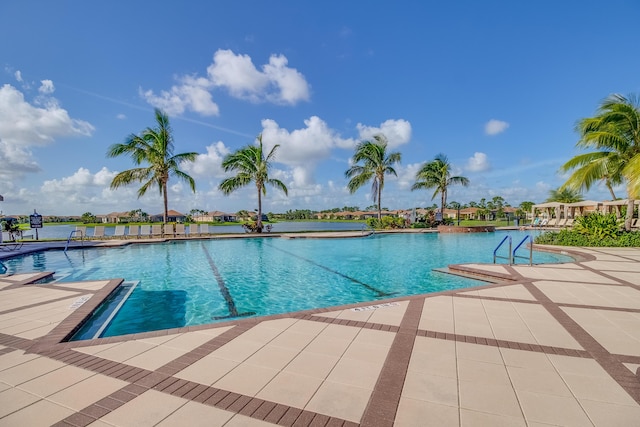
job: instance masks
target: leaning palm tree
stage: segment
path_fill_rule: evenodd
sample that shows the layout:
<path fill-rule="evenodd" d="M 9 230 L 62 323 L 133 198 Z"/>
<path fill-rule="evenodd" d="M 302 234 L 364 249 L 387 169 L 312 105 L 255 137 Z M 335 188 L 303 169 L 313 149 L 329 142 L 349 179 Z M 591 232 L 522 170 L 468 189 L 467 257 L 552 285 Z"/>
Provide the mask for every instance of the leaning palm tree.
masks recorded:
<path fill-rule="evenodd" d="M 195 183 L 194 179 L 178 168 L 183 162 L 194 162 L 198 154 L 194 152 L 174 154 L 174 145 L 172 132 L 167 115 L 159 109 L 155 109 L 155 116 L 157 124 L 155 128 L 148 127 L 139 135 L 132 134 L 128 136 L 124 143 L 114 144 L 110 146 L 107 153 L 108 157 L 115 157 L 124 154 L 130 155 L 136 165 L 147 163 L 148 167 L 141 167 L 128 170 L 118 173 L 111 182 L 111 189 L 115 189 L 137 181 L 143 183 L 142 187 L 138 190 L 138 198 L 144 195 L 150 187 L 157 186 L 164 202 L 163 222 L 167 224 L 168 208 L 167 188 L 169 179 L 171 175 L 187 182 L 195 194 Z"/>
<path fill-rule="evenodd" d="M 222 166 L 225 172 L 233 171 L 237 171 L 237 175 L 223 180 L 219 186 L 220 191 L 227 195 L 240 188 L 254 182 L 258 192 L 258 208 L 256 226 L 256 232 L 262 233 L 262 196 L 266 194 L 266 184 L 274 186 L 278 188 L 288 195 L 288 190 L 284 183 L 277 179 L 269 178 L 268 174 L 272 161 L 279 146 L 278 143 L 274 146 L 266 157 L 264 156 L 262 138 L 262 133 L 257 138 L 258 145 L 250 145 L 240 149 L 233 153 L 229 154 L 223 159 Z"/>
<path fill-rule="evenodd" d="M 397 173 L 393 167 L 393 165 L 401 161 L 401 154 L 398 152 L 387 153 L 387 148 L 388 142 L 386 138 L 383 134 L 378 134 L 373 137 L 373 141 L 363 141 L 357 144 L 354 154 L 352 158 L 353 165 L 345 172 L 345 177 L 350 178 L 347 187 L 352 195 L 354 193 L 368 181 L 372 180 L 371 192 L 374 203 L 377 203 L 378 221 L 381 221 L 381 196 L 384 185 L 384 178 L 388 173 L 397 177 Z"/>
<path fill-rule="evenodd" d="M 441 153 L 435 157 L 433 161 L 424 164 L 416 174 L 416 181 L 410 190 L 427 189 L 435 189 L 431 199 L 432 201 L 439 192 L 441 195 L 441 212 L 444 218 L 444 210 L 447 200 L 448 187 L 452 185 L 459 184 L 465 186 L 469 185 L 469 179 L 462 176 L 451 176 L 451 165 L 445 155 Z"/>
<path fill-rule="evenodd" d="M 612 190 L 612 186 L 626 181 L 628 198 L 627 212 L 625 220 L 625 229 L 630 231 L 634 209 L 634 199 L 640 198 L 640 99 L 633 95 L 626 97 L 617 94 L 613 94 L 604 100 L 598 109 L 598 115 L 580 120 L 575 128 L 581 137 L 576 146 L 583 149 L 594 148 L 596 151 L 576 156 L 563 165 L 561 171 L 575 170 L 562 187 L 577 189 L 589 189 L 592 184 L 599 180 L 603 180 L 609 189 L 615 200 L 615 195 Z"/>

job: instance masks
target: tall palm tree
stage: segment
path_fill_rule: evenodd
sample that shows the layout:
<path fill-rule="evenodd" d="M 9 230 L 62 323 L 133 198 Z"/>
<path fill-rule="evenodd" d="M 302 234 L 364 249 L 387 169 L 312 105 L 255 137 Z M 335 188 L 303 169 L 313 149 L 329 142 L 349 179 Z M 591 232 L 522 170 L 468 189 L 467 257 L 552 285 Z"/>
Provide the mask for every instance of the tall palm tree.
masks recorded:
<path fill-rule="evenodd" d="M 576 130 L 580 135 L 580 139 L 575 146 L 584 149 L 594 148 L 597 151 L 581 154 L 571 159 L 562 166 L 561 170 L 565 171 L 574 170 L 563 187 L 578 189 L 584 188 L 588 190 L 592 184 L 599 180 L 603 180 L 614 198 L 612 186 L 626 181 L 628 202 L 625 223 L 625 229 L 630 231 L 633 216 L 634 200 L 640 197 L 640 102 L 639 98 L 633 95 L 627 97 L 617 94 L 613 94 L 604 100 L 599 107 L 596 116 L 580 120 L 576 126 Z"/>
<path fill-rule="evenodd" d="M 258 145 L 250 145 L 240 149 L 233 153 L 229 154 L 223 159 L 222 166 L 226 172 L 233 171 L 237 171 L 237 175 L 223 180 L 219 186 L 220 190 L 226 195 L 254 181 L 258 194 L 258 207 L 256 227 L 257 232 L 262 232 L 262 196 L 266 194 L 266 183 L 278 188 L 288 195 L 288 190 L 284 183 L 277 179 L 269 178 L 268 174 L 272 161 L 279 146 L 278 143 L 274 146 L 266 157 L 264 156 L 262 138 L 262 133 L 257 138 Z"/>
<path fill-rule="evenodd" d="M 576 203 L 584 200 L 583 196 L 581 195 L 579 191 L 569 188 L 565 188 L 561 187 L 557 189 L 553 189 L 549 191 L 549 196 L 546 200 L 546 202 Z"/>
<path fill-rule="evenodd" d="M 424 164 L 416 174 L 416 181 L 410 190 L 427 189 L 435 189 L 431 199 L 432 201 L 439 192 L 441 195 L 441 212 L 444 218 L 444 209 L 446 205 L 447 197 L 448 187 L 452 185 L 459 184 L 465 186 L 469 185 L 469 179 L 462 176 L 451 176 L 451 165 L 445 155 L 441 153 L 435 157 L 433 161 Z"/>
<path fill-rule="evenodd" d="M 352 195 L 354 193 L 368 181 L 372 180 L 371 192 L 374 203 L 377 203 L 378 220 L 381 221 L 381 194 L 384 187 L 384 178 L 388 173 L 397 177 L 397 173 L 393 167 L 393 165 L 401 161 L 401 154 L 398 152 L 387 153 L 387 148 L 388 142 L 386 138 L 383 134 L 378 134 L 373 137 L 373 141 L 363 141 L 357 144 L 354 154 L 352 158 L 353 165 L 345 172 L 345 177 L 350 178 L 347 187 Z"/>
<path fill-rule="evenodd" d="M 168 208 L 167 188 L 169 177 L 173 175 L 189 184 L 191 189 L 195 194 L 195 183 L 194 179 L 178 168 L 183 162 L 194 162 L 198 154 L 194 152 L 174 154 L 174 142 L 168 116 L 159 109 L 155 109 L 155 115 L 157 126 L 153 128 L 149 127 L 142 131 L 140 135 L 131 134 L 123 143 L 114 144 L 110 146 L 107 153 L 108 157 L 116 157 L 127 153 L 137 166 L 147 162 L 148 167 L 141 167 L 128 170 L 118 173 L 111 182 L 111 189 L 116 189 L 122 186 L 128 185 L 136 181 L 143 183 L 142 187 L 138 190 L 138 198 L 144 195 L 150 187 L 157 186 L 164 202 L 164 211 L 163 222 L 167 224 Z"/>

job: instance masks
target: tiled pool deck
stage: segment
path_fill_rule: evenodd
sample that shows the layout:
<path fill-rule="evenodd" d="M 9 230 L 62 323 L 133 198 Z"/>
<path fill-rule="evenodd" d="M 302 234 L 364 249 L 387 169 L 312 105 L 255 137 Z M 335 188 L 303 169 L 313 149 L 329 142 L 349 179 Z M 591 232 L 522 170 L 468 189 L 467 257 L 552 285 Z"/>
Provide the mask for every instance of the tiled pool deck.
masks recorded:
<path fill-rule="evenodd" d="M 558 265 L 520 266 L 468 264 L 459 268 L 502 279 L 498 284 L 422 296 L 398 298 L 376 309 L 367 304 L 81 342 L 59 342 L 120 280 L 25 286 L 34 275 L 0 276 L 0 426 L 54 425 L 65 426 L 258 426 L 274 424 L 286 426 L 573 426 L 640 426 L 640 300 L 640 248 L 571 249 L 583 255 L 577 262 Z"/>

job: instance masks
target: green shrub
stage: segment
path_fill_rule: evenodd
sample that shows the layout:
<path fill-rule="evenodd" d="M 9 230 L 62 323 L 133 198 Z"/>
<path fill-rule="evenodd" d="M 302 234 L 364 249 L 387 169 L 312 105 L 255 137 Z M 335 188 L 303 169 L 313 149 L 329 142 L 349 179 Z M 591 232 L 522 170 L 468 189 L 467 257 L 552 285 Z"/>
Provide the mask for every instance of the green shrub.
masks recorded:
<path fill-rule="evenodd" d="M 621 229 L 621 220 L 618 219 L 615 214 L 602 214 L 597 212 L 576 218 L 573 228 L 576 232 L 585 235 L 592 236 L 599 239 L 610 238 L 614 238 L 618 236 Z"/>
<path fill-rule="evenodd" d="M 622 231 L 613 236 L 607 236 L 601 237 L 595 234 L 583 234 L 576 230 L 564 229 L 559 231 L 549 231 L 536 237 L 534 243 L 539 244 L 569 246 L 596 247 L 640 247 L 640 232 L 636 231 L 626 232 Z"/>

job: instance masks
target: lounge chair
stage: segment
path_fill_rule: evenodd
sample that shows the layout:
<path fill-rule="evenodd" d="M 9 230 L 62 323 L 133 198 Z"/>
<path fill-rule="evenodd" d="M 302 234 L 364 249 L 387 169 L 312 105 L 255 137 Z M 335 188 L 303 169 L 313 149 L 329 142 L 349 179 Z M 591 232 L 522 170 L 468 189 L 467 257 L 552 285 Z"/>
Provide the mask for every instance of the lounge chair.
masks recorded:
<path fill-rule="evenodd" d="M 574 220 L 573 218 L 567 218 L 567 219 L 564 225 L 566 227 L 572 227 Z"/>
<path fill-rule="evenodd" d="M 87 238 L 86 230 L 86 226 L 76 226 L 75 232 L 73 236 L 74 238 L 79 239 L 84 239 L 86 236 Z"/>
<path fill-rule="evenodd" d="M 132 237 L 139 238 L 139 225 L 129 225 L 128 230 L 127 237 Z"/>
<path fill-rule="evenodd" d="M 185 225 L 181 223 L 177 223 L 176 225 L 175 223 L 175 228 L 174 237 L 186 237 Z"/>
<path fill-rule="evenodd" d="M 199 224 L 190 224 L 189 227 L 189 237 L 195 237 L 199 234 L 198 225 Z"/>
<path fill-rule="evenodd" d="M 95 226 L 94 228 L 93 235 L 90 237 L 95 238 L 105 238 L 105 226 Z"/>
<path fill-rule="evenodd" d="M 547 226 L 547 225 L 549 221 L 549 220 L 545 218 L 546 219 L 542 219 L 539 224 L 538 227 L 543 227 Z"/>
<path fill-rule="evenodd" d="M 159 237 L 163 237 L 163 231 L 162 227 L 164 227 L 160 224 L 153 224 L 151 227 L 151 236 L 153 237 L 157 236 Z"/>
<path fill-rule="evenodd" d="M 558 227 L 564 227 L 566 223 L 567 219 L 566 218 L 563 218 L 559 219 L 555 226 Z"/>
<path fill-rule="evenodd" d="M 146 238 L 150 237 L 151 233 L 151 226 L 147 224 L 143 225 L 140 225 L 140 237 L 142 238 Z"/>
<path fill-rule="evenodd" d="M 200 235 L 207 235 L 210 233 L 209 230 L 209 225 L 207 224 L 201 224 L 200 227 Z"/>
<path fill-rule="evenodd" d="M 116 238 L 124 238 L 125 234 L 125 226 L 123 225 L 116 225 L 113 236 L 111 237 Z"/>

